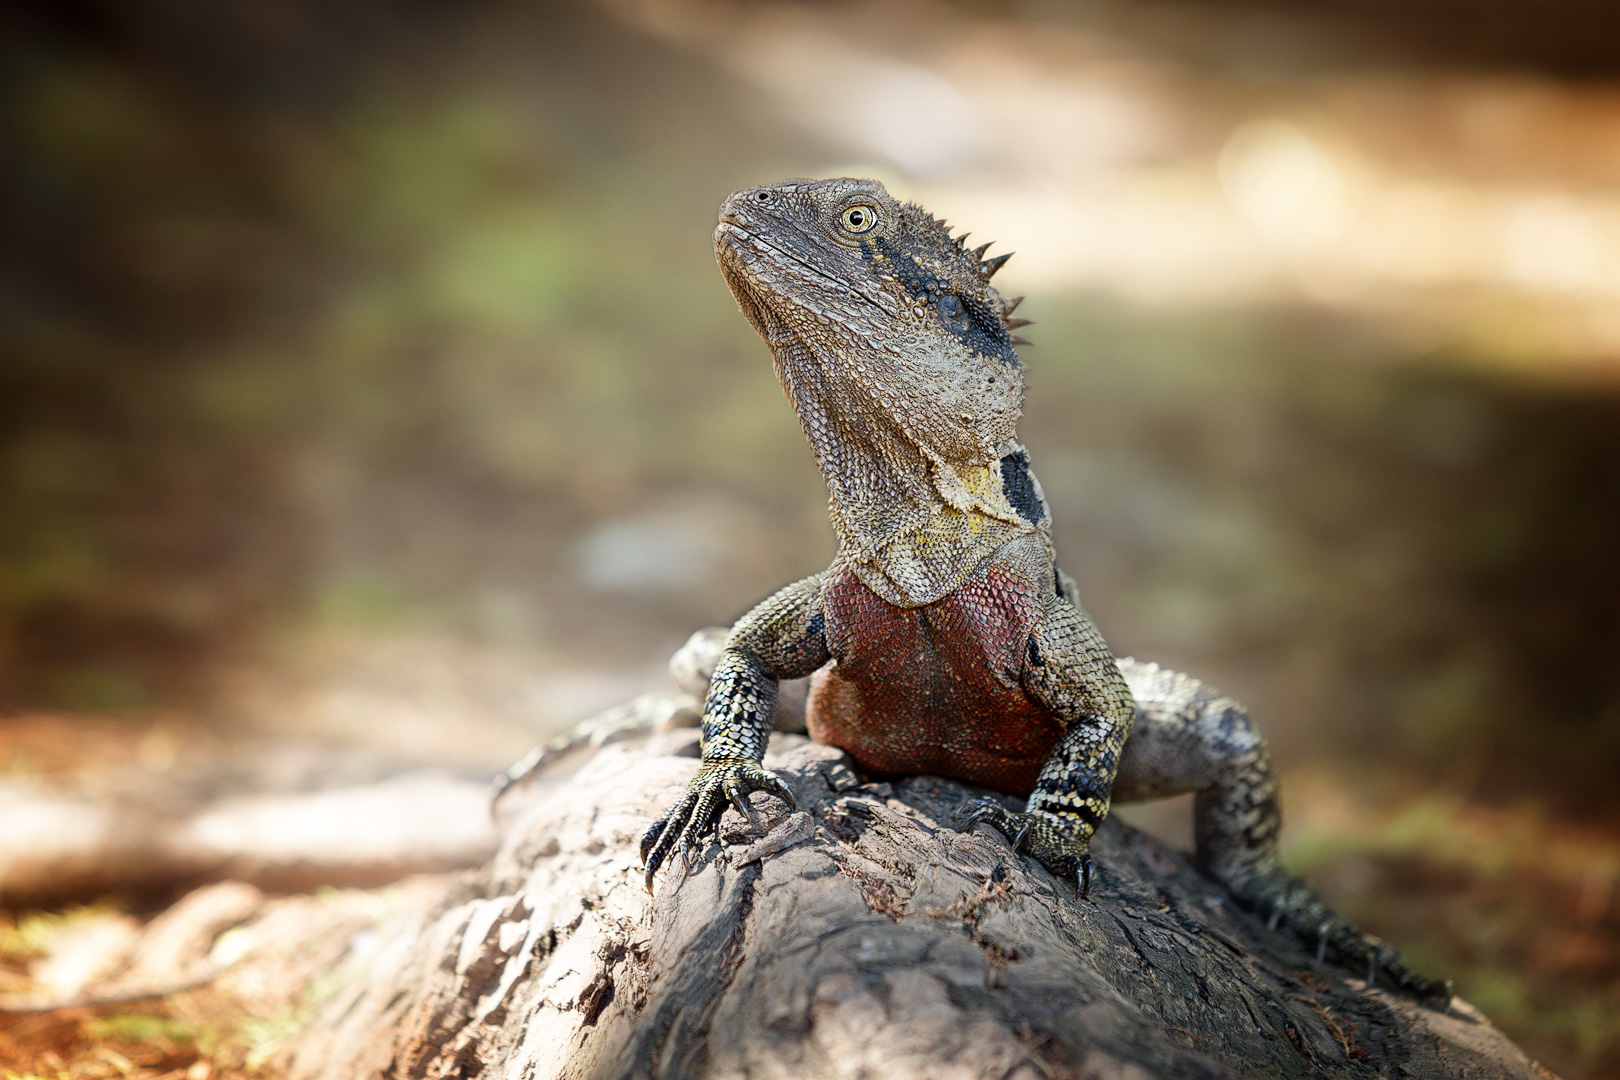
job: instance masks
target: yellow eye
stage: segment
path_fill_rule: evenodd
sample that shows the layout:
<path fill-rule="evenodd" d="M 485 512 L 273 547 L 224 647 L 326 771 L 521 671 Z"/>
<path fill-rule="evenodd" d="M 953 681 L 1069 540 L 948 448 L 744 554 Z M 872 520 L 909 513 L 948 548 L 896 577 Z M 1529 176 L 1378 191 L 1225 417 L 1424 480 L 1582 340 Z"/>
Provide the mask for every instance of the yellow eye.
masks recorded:
<path fill-rule="evenodd" d="M 878 223 L 878 214 L 876 208 L 870 205 L 861 204 L 846 208 L 841 214 L 840 221 L 845 231 L 852 234 L 861 234 L 869 231 Z"/>

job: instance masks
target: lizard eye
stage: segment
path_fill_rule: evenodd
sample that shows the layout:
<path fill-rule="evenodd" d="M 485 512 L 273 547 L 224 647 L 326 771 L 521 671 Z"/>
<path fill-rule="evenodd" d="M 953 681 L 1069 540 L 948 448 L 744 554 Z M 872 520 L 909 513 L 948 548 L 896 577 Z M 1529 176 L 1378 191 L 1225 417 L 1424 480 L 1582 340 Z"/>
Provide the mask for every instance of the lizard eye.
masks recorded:
<path fill-rule="evenodd" d="M 840 222 L 845 231 L 852 234 L 861 234 L 869 231 L 878 223 L 878 215 L 875 207 L 864 204 L 847 207 L 840 216 Z"/>

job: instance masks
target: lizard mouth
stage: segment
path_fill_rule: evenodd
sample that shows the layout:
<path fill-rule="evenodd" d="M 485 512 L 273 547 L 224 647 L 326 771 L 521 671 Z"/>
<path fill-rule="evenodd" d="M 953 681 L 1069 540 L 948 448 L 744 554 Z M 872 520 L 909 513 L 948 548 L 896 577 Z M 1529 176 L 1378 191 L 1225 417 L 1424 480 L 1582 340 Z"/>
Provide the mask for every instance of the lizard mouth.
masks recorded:
<path fill-rule="evenodd" d="M 740 254 L 745 246 L 752 245 L 766 249 L 779 259 L 793 263 L 807 272 L 831 281 L 825 273 L 807 261 L 766 240 L 763 236 L 751 230 L 728 214 L 723 214 L 716 232 L 716 248 L 732 258 L 739 272 L 747 273 L 748 261 Z"/>
<path fill-rule="evenodd" d="M 743 314 L 761 335 L 767 334 L 763 305 L 758 297 L 744 258 L 740 254 L 739 247 L 749 239 L 753 239 L 752 234 L 723 215 L 715 236 L 715 245 L 720 267 L 727 284 Z"/>

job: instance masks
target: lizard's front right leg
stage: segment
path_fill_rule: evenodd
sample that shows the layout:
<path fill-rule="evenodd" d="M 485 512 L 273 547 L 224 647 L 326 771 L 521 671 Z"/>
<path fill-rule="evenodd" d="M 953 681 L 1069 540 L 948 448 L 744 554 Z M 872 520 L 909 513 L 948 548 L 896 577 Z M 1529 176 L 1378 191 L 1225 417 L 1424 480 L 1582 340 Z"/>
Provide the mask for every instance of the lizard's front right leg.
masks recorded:
<path fill-rule="evenodd" d="M 793 795 L 779 777 L 760 767 L 770 736 L 779 680 L 810 675 L 830 659 L 821 596 L 822 575 L 818 574 L 787 586 L 751 610 L 734 626 L 709 684 L 702 725 L 702 765 L 680 800 L 647 830 L 640 845 L 649 892 L 656 873 L 677 846 L 687 859 L 693 844 L 718 823 L 728 801 L 759 827 L 747 796 L 754 791 L 769 791 L 793 807 Z"/>

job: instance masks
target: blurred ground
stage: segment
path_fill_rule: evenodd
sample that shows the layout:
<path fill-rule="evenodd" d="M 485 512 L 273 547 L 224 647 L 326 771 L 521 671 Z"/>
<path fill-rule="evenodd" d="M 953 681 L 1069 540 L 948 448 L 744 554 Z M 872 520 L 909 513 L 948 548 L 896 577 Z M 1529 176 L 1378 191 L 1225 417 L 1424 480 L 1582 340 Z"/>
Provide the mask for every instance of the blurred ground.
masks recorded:
<path fill-rule="evenodd" d="M 655 683 L 670 649 L 831 556 L 822 488 L 760 344 L 732 307 L 709 250 L 714 207 L 732 188 L 791 175 L 872 174 L 1017 255 L 998 279 L 1037 321 L 1024 434 L 1056 514 L 1059 549 L 1113 647 L 1197 672 L 1254 707 L 1286 768 L 1290 851 L 1345 907 L 1459 988 L 1565 1077 L 1620 1076 L 1620 917 L 1612 903 L 1620 821 L 1620 323 L 1620 61 L 1600 8 L 1566 0 L 1527 20 L 1518 5 L 1323 7 L 1308 18 L 1270 4 L 712 3 L 113 6 L 88 0 L 0 14 L 0 703 L 0 770 L 67 784 L 286 744 L 487 775 L 562 726 Z"/>

